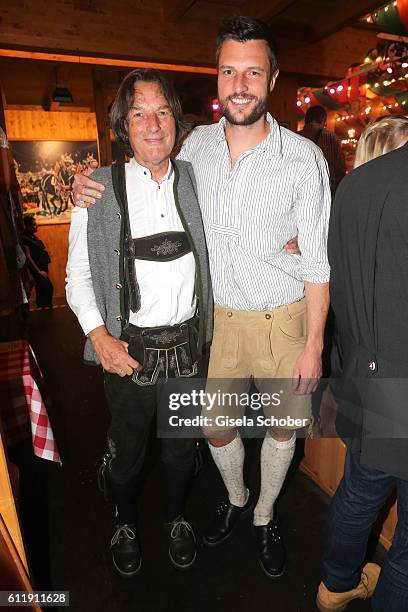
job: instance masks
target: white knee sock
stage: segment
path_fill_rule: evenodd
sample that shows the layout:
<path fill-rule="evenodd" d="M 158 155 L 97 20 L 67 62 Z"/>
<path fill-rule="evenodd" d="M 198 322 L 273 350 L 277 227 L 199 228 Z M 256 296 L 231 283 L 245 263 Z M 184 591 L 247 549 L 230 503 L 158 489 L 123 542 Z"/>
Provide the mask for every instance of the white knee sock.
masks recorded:
<path fill-rule="evenodd" d="M 243 469 L 245 454 L 243 443 L 238 433 L 236 438 L 227 445 L 220 447 L 216 447 L 210 444 L 209 446 L 213 459 L 219 470 L 228 492 L 230 503 L 236 506 L 243 507 L 246 503 L 249 493 L 245 486 L 243 476 Z"/>
<path fill-rule="evenodd" d="M 295 432 L 290 440 L 281 442 L 277 441 L 267 432 L 262 445 L 261 454 L 261 488 L 259 498 L 254 511 L 254 526 L 266 525 L 273 517 L 273 505 L 281 489 L 294 454 L 296 438 Z"/>

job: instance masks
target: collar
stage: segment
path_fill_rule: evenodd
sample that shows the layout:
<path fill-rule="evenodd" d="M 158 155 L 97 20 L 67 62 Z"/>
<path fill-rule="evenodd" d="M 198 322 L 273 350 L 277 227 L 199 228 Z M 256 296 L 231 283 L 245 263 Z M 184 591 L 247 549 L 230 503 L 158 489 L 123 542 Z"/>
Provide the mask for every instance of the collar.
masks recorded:
<path fill-rule="evenodd" d="M 156 182 L 152 177 L 151 171 L 149 169 L 138 163 L 133 156 L 128 163 L 128 168 L 134 172 L 138 178 L 144 181 L 151 181 Z M 170 159 L 168 161 L 168 168 L 166 173 L 160 181 L 160 184 L 164 182 L 170 178 L 173 172 L 173 168 Z"/>
<path fill-rule="evenodd" d="M 270 128 L 269 133 L 264 140 L 260 142 L 257 146 L 251 150 L 259 153 L 265 154 L 269 158 L 278 155 L 282 155 L 282 142 L 280 126 L 268 111 L 266 118 Z M 217 124 L 216 133 L 216 144 L 226 140 L 225 133 L 225 128 L 226 120 L 223 116 Z"/>

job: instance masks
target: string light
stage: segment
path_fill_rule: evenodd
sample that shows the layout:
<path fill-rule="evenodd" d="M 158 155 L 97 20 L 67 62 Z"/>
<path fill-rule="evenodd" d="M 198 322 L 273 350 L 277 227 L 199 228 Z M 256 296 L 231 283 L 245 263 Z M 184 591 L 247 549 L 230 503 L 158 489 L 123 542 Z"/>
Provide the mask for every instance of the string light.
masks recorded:
<path fill-rule="evenodd" d="M 343 89 L 343 85 L 340 84 L 337 88 L 337 92 L 342 92 L 344 88 Z"/>
<path fill-rule="evenodd" d="M 302 104 L 301 100 L 297 100 L 296 104 L 299 108 L 300 106 L 301 108 Z"/>
<path fill-rule="evenodd" d="M 392 74 L 393 72 L 393 71 L 392 67 L 389 67 L 386 69 L 389 74 Z"/>
<path fill-rule="evenodd" d="M 329 94 L 334 94 L 335 92 L 335 90 L 332 86 L 329 91 L 331 93 Z"/>
<path fill-rule="evenodd" d="M 304 99 L 305 103 L 308 104 L 309 104 L 311 100 L 309 96 L 306 96 Z"/>

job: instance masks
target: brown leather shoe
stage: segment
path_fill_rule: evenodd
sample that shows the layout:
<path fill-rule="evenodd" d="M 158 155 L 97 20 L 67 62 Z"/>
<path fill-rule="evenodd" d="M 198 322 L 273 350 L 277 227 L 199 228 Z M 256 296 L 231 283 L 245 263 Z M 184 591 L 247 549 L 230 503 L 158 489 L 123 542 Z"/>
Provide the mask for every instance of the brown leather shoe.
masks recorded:
<path fill-rule="evenodd" d="M 322 612 L 328 612 L 341 611 L 345 610 L 348 604 L 354 599 L 365 599 L 371 597 L 376 587 L 381 569 L 380 566 L 374 563 L 367 563 L 362 570 L 360 582 L 355 589 L 340 593 L 329 591 L 323 582 L 320 583 L 316 599 L 317 608 Z"/>

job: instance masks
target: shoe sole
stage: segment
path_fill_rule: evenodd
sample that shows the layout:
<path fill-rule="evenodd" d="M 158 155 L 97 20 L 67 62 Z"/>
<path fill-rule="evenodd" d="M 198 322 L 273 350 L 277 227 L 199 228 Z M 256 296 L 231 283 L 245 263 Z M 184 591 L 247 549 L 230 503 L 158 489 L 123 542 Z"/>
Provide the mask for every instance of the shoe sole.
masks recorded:
<path fill-rule="evenodd" d="M 316 598 L 316 606 L 320 612 L 341 612 L 345 610 L 346 610 L 348 604 L 345 604 L 340 607 L 334 608 L 333 607 L 329 608 L 322 604 L 318 598 Z"/>
<path fill-rule="evenodd" d="M 286 571 L 286 566 L 285 564 L 280 574 L 270 574 L 265 567 L 259 558 L 258 557 L 258 562 L 263 572 L 268 578 L 272 579 L 272 580 L 281 578 L 285 573 Z"/>
<path fill-rule="evenodd" d="M 193 560 L 188 564 L 184 565 L 179 564 L 175 561 L 171 555 L 170 548 L 168 551 L 168 555 L 172 565 L 177 569 L 181 571 L 185 571 L 190 569 L 195 562 L 197 557 L 197 552 L 195 552 Z"/>
<path fill-rule="evenodd" d="M 142 559 L 141 557 L 139 565 L 137 569 L 130 573 L 123 572 L 116 564 L 114 559 L 112 555 L 112 559 L 113 565 L 116 571 L 121 577 L 129 579 L 135 577 L 140 572 L 142 564 Z"/>
<path fill-rule="evenodd" d="M 215 542 L 209 542 L 204 535 L 202 539 L 204 545 L 207 547 L 215 547 L 227 541 L 233 534 L 235 529 L 239 522 L 237 521 L 233 527 L 226 536 L 220 539 Z M 242 521 L 253 511 L 254 505 L 253 503 L 243 512 L 242 512 L 238 520 Z"/>

